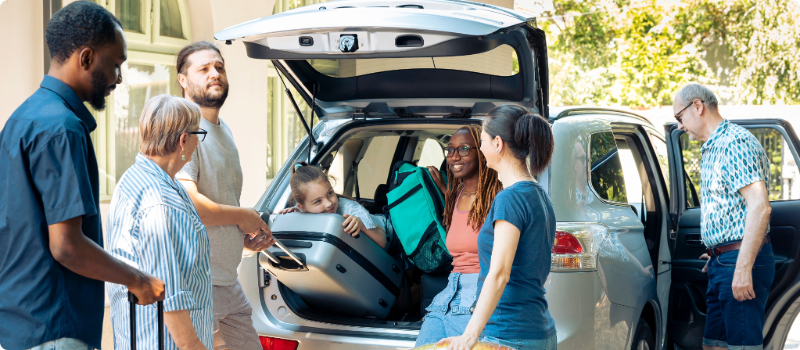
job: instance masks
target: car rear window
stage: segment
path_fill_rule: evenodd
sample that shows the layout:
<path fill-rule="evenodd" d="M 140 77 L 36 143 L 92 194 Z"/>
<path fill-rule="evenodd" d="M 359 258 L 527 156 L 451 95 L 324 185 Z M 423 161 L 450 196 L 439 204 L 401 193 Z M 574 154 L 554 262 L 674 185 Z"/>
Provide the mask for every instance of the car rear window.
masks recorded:
<path fill-rule="evenodd" d="M 361 59 L 312 59 L 307 61 L 315 70 L 330 77 L 341 78 L 348 78 L 381 72 L 411 69 L 440 69 L 465 71 L 497 76 L 512 76 L 519 73 L 518 59 L 515 51 L 510 45 L 502 45 L 492 50 L 478 54 L 461 56 L 437 57 L 389 58 Z"/>

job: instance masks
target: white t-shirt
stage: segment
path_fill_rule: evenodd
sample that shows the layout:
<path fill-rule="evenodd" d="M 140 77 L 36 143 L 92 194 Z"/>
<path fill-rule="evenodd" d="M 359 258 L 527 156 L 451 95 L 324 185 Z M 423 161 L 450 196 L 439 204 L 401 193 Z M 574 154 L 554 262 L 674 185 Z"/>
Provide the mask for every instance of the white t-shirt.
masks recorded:
<path fill-rule="evenodd" d="M 201 117 L 200 128 L 208 132 L 204 140 L 200 142 L 194 153 L 190 162 L 176 175 L 177 179 L 194 181 L 197 185 L 198 192 L 214 202 L 225 205 L 238 206 L 242 189 L 242 173 L 238 151 L 229 128 L 220 118 L 220 125 L 215 125 Z M 207 226 L 208 238 L 210 243 L 212 284 L 223 286 L 235 285 L 238 277 L 237 268 L 241 261 L 244 247 L 244 241 L 243 232 L 234 224 L 224 226 Z"/>

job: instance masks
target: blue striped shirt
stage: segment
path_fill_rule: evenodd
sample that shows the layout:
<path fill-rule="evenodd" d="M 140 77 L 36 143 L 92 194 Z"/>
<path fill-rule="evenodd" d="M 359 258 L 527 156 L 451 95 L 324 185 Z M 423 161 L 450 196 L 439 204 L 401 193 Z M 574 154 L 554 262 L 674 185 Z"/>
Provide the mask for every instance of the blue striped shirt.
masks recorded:
<path fill-rule="evenodd" d="M 124 174 L 117 185 L 111 201 L 107 231 L 107 249 L 112 255 L 141 270 L 162 279 L 166 284 L 164 312 L 188 310 L 194 327 L 201 342 L 209 349 L 213 349 L 213 313 L 209 247 L 207 233 L 186 191 L 180 183 L 169 178 L 168 174 L 156 164 L 139 153 L 133 164 Z M 113 328 L 115 349 L 130 349 L 130 318 L 126 287 L 116 284 L 106 283 L 111 305 L 111 319 Z M 136 306 L 137 349 L 157 349 L 157 335 L 156 308 L 154 304 L 146 306 Z M 169 333 L 165 328 L 166 349 L 178 349 Z"/>

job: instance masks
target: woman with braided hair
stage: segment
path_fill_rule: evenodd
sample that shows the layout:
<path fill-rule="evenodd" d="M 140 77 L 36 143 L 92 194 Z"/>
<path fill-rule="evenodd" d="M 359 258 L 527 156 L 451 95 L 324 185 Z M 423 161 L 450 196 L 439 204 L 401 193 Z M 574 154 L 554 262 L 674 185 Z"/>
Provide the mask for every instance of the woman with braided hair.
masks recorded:
<path fill-rule="evenodd" d="M 507 346 L 520 350 L 554 350 L 558 347 L 555 323 L 548 310 L 544 285 L 550 272 L 551 250 L 555 239 L 556 219 L 553 205 L 548 194 L 535 178 L 548 167 L 553 154 L 554 140 L 549 123 L 542 116 L 531 114 L 527 108 L 514 105 L 504 105 L 491 110 L 484 119 L 480 150 L 487 162 L 486 166 L 496 171 L 503 188 L 495 197 L 478 236 L 480 271 L 477 302 L 472 316 L 462 335 L 441 340 L 439 345 L 449 343 L 448 350 L 469 350 L 480 340 Z"/>
<path fill-rule="evenodd" d="M 455 132 L 449 141 L 446 151 L 448 185 L 446 187 L 439 171 L 432 167 L 428 167 L 436 185 L 445 195 L 445 210 L 442 221 L 447 228 L 446 246 L 453 257 L 453 269 L 448 278 L 448 285 L 437 295 L 426 309 L 427 313 L 416 342 L 417 346 L 434 343 L 444 338 L 462 334 L 471 316 L 475 303 L 480 268 L 477 243 L 478 233 L 489 210 L 494 197 L 502 188 L 495 171 L 486 167 L 486 161 L 479 150 L 481 127 L 473 125 L 460 128 Z"/>

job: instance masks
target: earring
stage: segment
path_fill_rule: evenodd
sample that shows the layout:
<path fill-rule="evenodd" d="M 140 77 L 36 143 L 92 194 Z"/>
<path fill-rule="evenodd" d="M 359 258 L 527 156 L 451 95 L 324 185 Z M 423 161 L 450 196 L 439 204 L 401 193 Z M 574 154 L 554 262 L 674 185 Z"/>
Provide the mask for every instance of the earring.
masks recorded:
<path fill-rule="evenodd" d="M 185 161 L 185 154 L 183 151 L 182 154 L 181 160 L 184 161 Z"/>
<path fill-rule="evenodd" d="M 496 149 L 496 153 L 499 154 L 499 149 Z"/>

